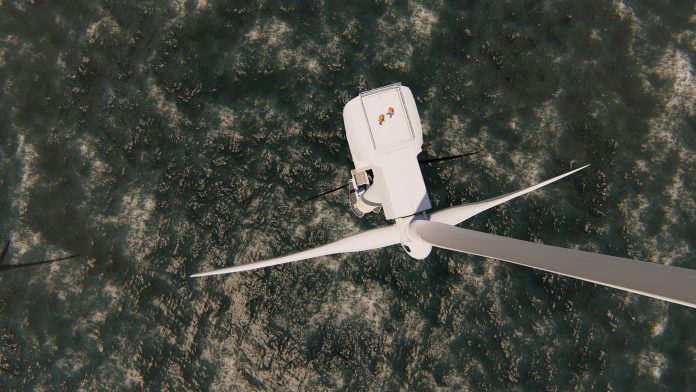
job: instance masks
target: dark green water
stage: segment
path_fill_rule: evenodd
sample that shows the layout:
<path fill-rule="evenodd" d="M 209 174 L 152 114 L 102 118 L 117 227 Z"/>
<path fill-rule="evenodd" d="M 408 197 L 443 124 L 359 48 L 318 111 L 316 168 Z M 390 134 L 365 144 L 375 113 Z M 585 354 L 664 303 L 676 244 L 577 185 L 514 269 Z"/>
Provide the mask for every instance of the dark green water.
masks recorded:
<path fill-rule="evenodd" d="M 544 243 L 696 268 L 696 82 L 694 78 L 696 19 L 693 1 L 406 2 L 287 2 L 185 1 L 171 2 L 68 1 L 0 2 L 0 234 L 12 240 L 6 263 L 13 264 L 79 253 L 82 259 L 0 274 L 0 390 L 400 390 L 690 390 L 696 385 L 696 310 L 490 260 L 437 250 L 425 261 L 410 260 L 399 248 L 326 258 L 222 278 L 189 279 L 193 272 L 286 254 L 384 224 L 383 216 L 352 217 L 343 193 L 304 204 L 301 200 L 347 181 L 352 166 L 342 124 L 342 106 L 361 91 L 399 81 L 413 89 L 426 132 L 423 158 L 485 149 L 467 160 L 434 165 L 423 170 L 435 210 L 520 189 L 588 162 L 593 166 L 578 175 L 472 219 L 465 227 Z"/>

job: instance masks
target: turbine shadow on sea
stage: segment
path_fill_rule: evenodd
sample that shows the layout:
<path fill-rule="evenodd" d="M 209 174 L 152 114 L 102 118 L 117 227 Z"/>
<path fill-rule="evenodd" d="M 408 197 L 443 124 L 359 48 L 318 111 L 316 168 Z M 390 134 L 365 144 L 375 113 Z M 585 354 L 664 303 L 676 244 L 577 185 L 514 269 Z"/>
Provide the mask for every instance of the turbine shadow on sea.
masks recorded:
<path fill-rule="evenodd" d="M 48 264 L 65 260 L 74 259 L 82 255 L 76 254 L 70 255 L 58 258 L 51 259 L 33 262 L 21 264 L 5 265 L 2 264 L 4 261 L 8 253 L 10 242 L 8 238 L 0 254 L 0 272 L 8 270 L 35 266 L 39 265 Z"/>

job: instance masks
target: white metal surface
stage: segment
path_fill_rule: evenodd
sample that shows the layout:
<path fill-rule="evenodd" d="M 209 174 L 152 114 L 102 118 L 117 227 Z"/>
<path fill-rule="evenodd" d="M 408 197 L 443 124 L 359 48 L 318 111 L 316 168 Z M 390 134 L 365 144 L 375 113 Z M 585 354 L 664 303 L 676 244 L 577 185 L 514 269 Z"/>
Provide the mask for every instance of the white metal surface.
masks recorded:
<path fill-rule="evenodd" d="M 371 201 L 377 201 L 383 205 L 385 217 L 389 220 L 412 215 L 431 208 L 431 204 L 427 194 L 417 158 L 422 146 L 422 129 L 414 98 L 409 88 L 396 84 L 363 93 L 349 102 L 344 109 L 343 114 L 347 138 L 355 166 L 357 170 L 373 169 L 374 179 L 369 196 Z M 391 116 L 389 108 L 394 108 Z"/>
<path fill-rule="evenodd" d="M 402 149 L 380 155 L 378 163 L 384 188 L 383 203 L 385 217 L 390 220 L 411 215 L 432 208 L 416 156 L 411 149 Z"/>
<path fill-rule="evenodd" d="M 247 271 L 312 258 L 341 253 L 355 252 L 375 249 L 397 244 L 399 243 L 399 234 L 394 224 L 392 225 L 359 233 L 332 243 L 290 255 L 259 262 L 245 264 L 191 275 L 191 277 L 197 277 L 226 274 L 236 272 Z"/>
<path fill-rule="evenodd" d="M 373 142 L 373 146 L 376 150 L 385 151 L 399 147 L 413 140 L 415 137 L 405 106 L 401 91 L 401 86 L 396 86 L 393 88 L 387 88 L 362 94 L 359 97 L 361 101 L 370 131 Z M 394 108 L 393 114 L 389 110 L 389 108 Z M 379 118 L 383 118 L 382 122 Z"/>
<path fill-rule="evenodd" d="M 412 226 L 422 239 L 436 247 L 492 258 L 595 283 L 691 307 L 696 309 L 696 270 L 593 253 L 539 244 L 460 228 L 437 222 L 415 221 Z"/>

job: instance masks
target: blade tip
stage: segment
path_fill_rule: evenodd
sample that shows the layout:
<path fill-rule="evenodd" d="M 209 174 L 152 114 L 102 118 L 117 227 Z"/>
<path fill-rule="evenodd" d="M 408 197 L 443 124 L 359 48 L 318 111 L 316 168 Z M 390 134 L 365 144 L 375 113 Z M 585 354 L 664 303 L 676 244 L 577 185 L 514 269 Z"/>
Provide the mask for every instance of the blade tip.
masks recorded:
<path fill-rule="evenodd" d="M 572 170 L 572 171 L 568 173 L 568 174 L 577 172 L 582 170 L 590 166 L 592 164 L 587 164 L 583 166 L 582 166 Z"/>

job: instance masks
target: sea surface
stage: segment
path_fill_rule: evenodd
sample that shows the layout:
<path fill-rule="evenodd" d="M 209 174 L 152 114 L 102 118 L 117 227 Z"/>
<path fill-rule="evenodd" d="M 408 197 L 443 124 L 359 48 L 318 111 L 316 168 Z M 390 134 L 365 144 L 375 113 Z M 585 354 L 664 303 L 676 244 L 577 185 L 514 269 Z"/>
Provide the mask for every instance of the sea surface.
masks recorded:
<path fill-rule="evenodd" d="M 534 193 L 477 216 L 461 226 L 500 235 L 696 269 L 696 7 L 692 1 L 209 1 L 0 0 L 0 238 L 11 242 L 4 264 L 17 264 L 77 254 L 81 257 L 43 266 L 0 272 L 0 390 L 373 390 L 683 391 L 696 389 L 696 310 L 488 259 L 437 249 L 424 261 L 411 260 L 399 247 L 323 258 L 223 277 L 191 279 L 191 273 L 284 255 L 386 224 L 383 214 L 357 218 L 350 212 L 345 191 L 303 203 L 306 198 L 347 182 L 352 164 L 342 120 L 342 107 L 360 92 L 399 81 L 413 90 L 424 127 L 423 159 L 481 150 L 476 156 L 422 167 L 434 210 L 519 190 L 589 162 L 590 168 Z"/>

